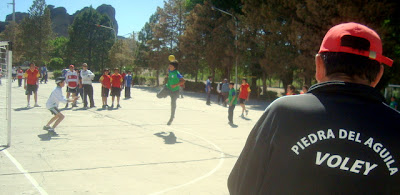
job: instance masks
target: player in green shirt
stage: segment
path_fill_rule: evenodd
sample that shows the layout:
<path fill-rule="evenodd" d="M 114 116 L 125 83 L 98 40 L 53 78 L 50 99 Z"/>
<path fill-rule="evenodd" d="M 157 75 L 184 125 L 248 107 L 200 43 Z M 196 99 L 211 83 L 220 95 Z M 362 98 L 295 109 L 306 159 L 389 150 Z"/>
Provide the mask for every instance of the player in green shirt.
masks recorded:
<path fill-rule="evenodd" d="M 168 94 L 171 98 L 171 115 L 167 125 L 171 125 L 172 122 L 175 116 L 176 104 L 176 102 L 179 96 L 179 87 L 185 83 L 185 81 L 180 73 L 177 69 L 178 69 L 178 62 L 175 60 L 170 62 L 168 68 L 167 81 L 165 86 L 157 95 L 158 98 L 164 98 L 168 96 Z"/>
<path fill-rule="evenodd" d="M 229 95 L 227 101 L 229 106 L 228 113 L 228 117 L 229 123 L 230 125 L 234 125 L 233 122 L 233 114 L 235 107 L 237 103 L 237 99 L 236 92 L 234 88 L 234 84 L 232 81 L 229 85 Z"/>

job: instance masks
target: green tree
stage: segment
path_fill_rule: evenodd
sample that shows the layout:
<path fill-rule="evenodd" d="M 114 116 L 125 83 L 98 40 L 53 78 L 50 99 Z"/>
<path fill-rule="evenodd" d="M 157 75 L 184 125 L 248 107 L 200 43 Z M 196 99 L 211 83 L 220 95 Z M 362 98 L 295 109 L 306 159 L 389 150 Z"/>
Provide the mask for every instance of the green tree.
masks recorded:
<path fill-rule="evenodd" d="M 115 39 L 114 31 L 109 29 L 96 26 L 98 24 L 106 26 L 110 26 L 111 22 L 108 16 L 104 14 L 102 15 L 95 10 L 91 7 L 84 10 L 76 16 L 73 23 L 69 29 L 69 41 L 67 47 L 67 56 L 70 63 L 75 64 L 87 63 L 91 68 L 99 70 L 104 68 L 107 63 L 109 59 L 109 51 L 114 43 Z"/>
<path fill-rule="evenodd" d="M 45 0 L 35 0 L 30 8 L 28 12 L 29 16 L 24 18 L 20 25 L 21 29 L 20 37 L 22 44 L 23 50 L 23 55 L 26 60 L 30 61 L 34 61 L 40 65 L 45 63 L 49 61 L 50 44 L 49 43 L 53 36 L 52 28 L 51 27 L 50 10 L 47 8 Z"/>
<path fill-rule="evenodd" d="M 20 25 L 12 21 L 6 26 L 6 27 L 4 31 L 1 33 L 0 34 L 0 40 L 9 41 L 11 41 L 13 44 L 13 64 L 16 65 L 17 65 L 21 62 L 23 55 L 22 43 L 20 39 L 20 35 L 21 31 L 20 29 Z"/>
<path fill-rule="evenodd" d="M 118 40 L 116 44 L 114 44 L 110 51 L 110 67 L 108 68 L 119 68 L 121 71 L 125 68 L 129 68 L 127 69 L 132 70 L 134 61 L 135 59 L 135 54 L 137 46 L 136 47 L 136 42 L 134 39 L 134 35 L 130 38 L 122 40 Z"/>

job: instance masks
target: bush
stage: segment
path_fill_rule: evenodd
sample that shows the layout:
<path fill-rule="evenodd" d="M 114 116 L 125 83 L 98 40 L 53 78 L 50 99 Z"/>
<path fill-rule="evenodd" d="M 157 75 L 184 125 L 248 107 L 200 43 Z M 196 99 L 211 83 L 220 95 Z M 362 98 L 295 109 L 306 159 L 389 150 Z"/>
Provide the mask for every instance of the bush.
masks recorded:
<path fill-rule="evenodd" d="M 204 93 L 205 91 L 205 84 L 202 82 L 198 82 L 186 81 L 185 84 L 185 90 L 187 91 L 200 92 Z"/>
<path fill-rule="evenodd" d="M 261 99 L 266 99 L 268 101 L 273 101 L 278 98 L 277 93 L 278 92 L 270 91 L 266 91 L 266 93 L 261 96 L 263 98 Z"/>
<path fill-rule="evenodd" d="M 52 58 L 50 61 L 49 65 L 48 66 L 49 69 L 54 70 L 59 70 L 64 68 L 64 62 L 62 58 L 61 58 L 55 57 L 57 58 Z"/>
<path fill-rule="evenodd" d="M 156 85 L 156 77 L 146 76 L 142 76 L 138 75 L 140 76 L 135 76 L 133 77 L 133 81 L 135 85 L 149 85 L 153 86 Z M 160 84 L 162 84 L 161 82 Z"/>
<path fill-rule="evenodd" d="M 99 82 L 100 77 L 104 74 L 101 72 L 93 72 L 95 75 L 94 80 L 93 78 L 92 82 Z"/>
<path fill-rule="evenodd" d="M 54 79 L 60 77 L 61 77 L 62 73 L 62 71 L 60 70 L 57 70 L 53 71 L 53 77 L 52 78 Z"/>

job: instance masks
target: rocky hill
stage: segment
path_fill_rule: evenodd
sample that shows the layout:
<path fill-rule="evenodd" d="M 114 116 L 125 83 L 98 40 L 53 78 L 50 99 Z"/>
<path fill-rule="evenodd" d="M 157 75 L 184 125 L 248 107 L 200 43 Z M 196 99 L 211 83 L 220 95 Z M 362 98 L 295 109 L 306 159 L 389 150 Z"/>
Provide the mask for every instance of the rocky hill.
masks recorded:
<path fill-rule="evenodd" d="M 71 25 L 73 21 L 75 16 L 86 9 L 88 9 L 88 7 L 86 7 L 80 10 L 76 11 L 73 15 L 69 15 L 64 7 L 56 7 L 52 5 L 48 5 L 49 10 L 50 9 L 52 24 L 53 32 L 57 34 L 57 36 L 68 36 L 68 29 L 69 25 Z M 96 8 L 96 9 L 99 13 L 108 15 L 111 20 L 113 24 L 114 29 L 116 29 L 117 34 L 118 32 L 118 24 L 115 18 L 115 12 L 116 14 L 115 8 L 114 8 L 110 5 L 109 5 L 104 4 Z M 12 20 L 12 14 L 8 14 L 6 17 L 5 23 L 0 21 L 0 32 L 1 32 L 6 29 L 5 28 L 8 22 Z M 28 14 L 26 13 L 16 12 L 16 21 L 17 23 L 21 22 L 24 17 L 28 16 Z"/>

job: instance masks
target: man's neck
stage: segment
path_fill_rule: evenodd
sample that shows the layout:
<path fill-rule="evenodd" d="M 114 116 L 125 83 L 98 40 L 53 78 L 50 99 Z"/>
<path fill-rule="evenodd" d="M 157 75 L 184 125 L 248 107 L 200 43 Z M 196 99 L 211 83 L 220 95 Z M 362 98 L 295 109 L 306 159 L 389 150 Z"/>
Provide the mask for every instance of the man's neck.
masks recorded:
<path fill-rule="evenodd" d="M 350 77 L 346 75 L 331 75 L 333 76 L 324 77 L 327 78 L 320 82 L 335 81 L 339 81 L 351 83 L 361 84 L 369 86 L 371 86 L 371 83 L 367 80 L 361 78 L 357 76 L 351 77 Z"/>

